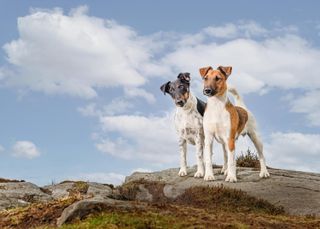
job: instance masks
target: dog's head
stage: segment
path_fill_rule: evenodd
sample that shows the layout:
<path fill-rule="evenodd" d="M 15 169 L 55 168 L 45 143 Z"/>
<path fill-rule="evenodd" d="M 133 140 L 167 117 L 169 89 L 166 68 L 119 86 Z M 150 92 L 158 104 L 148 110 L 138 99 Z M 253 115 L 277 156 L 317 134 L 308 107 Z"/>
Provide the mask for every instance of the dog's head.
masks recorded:
<path fill-rule="evenodd" d="M 190 73 L 180 73 L 175 81 L 171 82 L 172 81 L 169 81 L 161 86 L 160 88 L 163 93 L 166 94 L 166 93 L 170 94 L 176 105 L 176 106 L 183 107 L 186 103 L 189 97 L 190 93 Z"/>
<path fill-rule="evenodd" d="M 230 66 L 226 67 L 222 66 L 220 66 L 215 70 L 210 66 L 206 67 L 204 67 L 199 69 L 200 74 L 204 82 L 203 94 L 209 97 L 217 95 L 223 95 L 227 89 L 227 85 L 226 82 L 228 78 L 232 71 L 232 67 Z"/>

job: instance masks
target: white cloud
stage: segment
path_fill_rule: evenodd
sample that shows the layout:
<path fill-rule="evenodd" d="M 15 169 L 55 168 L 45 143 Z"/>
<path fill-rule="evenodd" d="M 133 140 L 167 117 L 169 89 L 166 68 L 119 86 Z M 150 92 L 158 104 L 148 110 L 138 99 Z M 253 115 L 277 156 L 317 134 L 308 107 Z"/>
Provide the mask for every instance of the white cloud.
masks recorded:
<path fill-rule="evenodd" d="M 102 183 L 106 184 L 110 184 L 119 185 L 123 183 L 125 179 L 125 175 L 116 173 L 111 173 L 98 172 L 94 173 L 84 173 L 77 176 L 71 177 L 71 180 L 78 180 L 94 182 Z"/>
<path fill-rule="evenodd" d="M 16 86 L 49 94 L 66 94 L 86 98 L 92 98 L 97 96 L 96 88 L 101 88 L 117 86 L 136 87 L 143 85 L 147 80 L 146 74 L 160 69 L 152 60 L 152 54 L 149 50 L 152 43 L 148 38 L 139 35 L 131 28 L 118 24 L 114 21 L 88 16 L 86 7 L 80 7 L 71 11 L 69 15 L 63 14 L 62 10 L 56 9 L 52 11 L 36 9 L 29 15 L 18 18 L 18 26 L 19 38 L 4 45 L 4 49 L 7 54 L 8 61 L 11 65 L 8 71 L 12 73 L 6 75 L 5 84 L 11 86 Z M 158 74 L 159 70 L 153 73 Z M 139 96 L 144 93 L 140 92 Z"/>
<path fill-rule="evenodd" d="M 0 146 L 0 153 L 4 152 L 5 150 L 5 149 L 1 144 Z"/>
<path fill-rule="evenodd" d="M 211 26 L 204 29 L 203 32 L 210 36 L 220 38 L 227 38 L 227 39 L 239 37 L 247 37 L 262 36 L 267 35 L 269 31 L 260 25 L 253 21 L 243 21 L 236 24 L 232 23 L 228 23 L 222 26 Z"/>
<path fill-rule="evenodd" d="M 154 95 L 148 92 L 143 89 L 139 88 L 127 88 L 125 91 L 126 96 L 131 97 L 140 97 L 144 98 L 147 102 L 152 103 L 154 103 L 156 101 Z"/>
<path fill-rule="evenodd" d="M 100 120 L 103 130 L 108 136 L 111 133 L 115 133 L 122 136 L 112 140 L 110 137 L 104 138 L 96 144 L 97 149 L 103 152 L 120 158 L 133 160 L 132 159 L 148 161 L 155 163 L 170 163 L 175 162 L 179 155 L 177 144 L 177 138 L 173 127 L 174 125 L 172 115 L 167 114 L 163 116 L 146 116 L 130 115 L 108 116 L 103 116 Z"/>
<path fill-rule="evenodd" d="M 307 171 L 319 172 L 320 164 L 319 158 L 320 156 L 320 134 L 305 134 L 296 132 L 286 133 L 278 132 L 272 134 L 269 142 L 265 143 L 265 148 L 267 160 L 267 163 L 274 167 L 290 169 L 297 170 L 301 169 L 306 170 L 308 167 Z"/>
<path fill-rule="evenodd" d="M 152 172 L 152 170 L 143 168 L 136 168 L 132 170 L 131 173 L 131 174 L 135 172 L 150 173 Z"/>
<path fill-rule="evenodd" d="M 19 157 L 23 158 L 32 159 L 36 157 L 40 156 L 40 151 L 39 151 L 34 143 L 29 141 L 16 141 L 12 148 L 12 153 L 15 157 Z"/>
<path fill-rule="evenodd" d="M 291 111 L 293 112 L 305 114 L 309 122 L 308 124 L 311 126 L 320 126 L 320 118 L 319 120 L 320 114 L 320 102 L 319 97 L 320 99 L 320 90 L 314 90 L 308 92 L 301 96 L 297 97 L 293 97 L 290 102 L 291 106 Z"/>
<path fill-rule="evenodd" d="M 104 115 L 113 115 L 126 112 L 132 108 L 133 108 L 133 103 L 124 98 L 114 98 L 109 104 L 105 105 L 99 105 L 95 103 L 90 103 L 83 107 L 79 107 L 78 110 L 83 116 L 100 117 Z"/>
<path fill-rule="evenodd" d="M 199 67 L 211 65 L 214 67 L 221 65 L 229 65 L 233 66 L 233 73 L 230 77 L 230 82 L 237 87 L 243 93 L 258 92 L 266 87 L 272 88 L 289 89 L 312 89 L 320 87 L 320 81 L 317 79 L 320 74 L 320 69 L 313 67 L 317 65 L 317 61 L 320 57 L 320 51 L 311 46 L 307 41 L 296 35 L 282 35 L 284 36 L 267 38 L 261 41 L 256 41 L 252 39 L 234 39 L 226 42 L 216 43 L 213 39 L 209 42 L 203 42 L 196 45 L 188 46 L 180 46 L 174 51 L 168 54 L 162 59 L 163 65 L 171 66 L 176 71 L 191 71 L 193 78 L 200 81 L 200 77 L 198 71 Z M 306 75 L 306 69 L 308 69 L 308 73 Z"/>

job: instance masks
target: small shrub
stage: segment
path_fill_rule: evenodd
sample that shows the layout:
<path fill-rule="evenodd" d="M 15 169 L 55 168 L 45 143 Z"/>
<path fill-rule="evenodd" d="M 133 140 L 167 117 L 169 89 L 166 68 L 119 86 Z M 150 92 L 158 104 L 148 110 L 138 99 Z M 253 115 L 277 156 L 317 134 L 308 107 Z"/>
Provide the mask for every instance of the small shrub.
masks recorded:
<path fill-rule="evenodd" d="M 251 151 L 248 147 L 248 149 L 245 154 L 243 153 L 241 153 L 241 155 L 237 157 L 236 162 L 238 167 L 247 167 L 256 168 L 260 168 L 260 163 L 257 155 L 251 152 Z"/>

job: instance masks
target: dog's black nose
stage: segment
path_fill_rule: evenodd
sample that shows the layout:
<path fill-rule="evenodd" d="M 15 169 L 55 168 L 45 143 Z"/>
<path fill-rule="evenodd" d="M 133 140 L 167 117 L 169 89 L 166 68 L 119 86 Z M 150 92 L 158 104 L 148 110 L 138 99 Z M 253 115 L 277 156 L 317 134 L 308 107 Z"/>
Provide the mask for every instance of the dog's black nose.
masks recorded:
<path fill-rule="evenodd" d="M 213 90 L 210 88 L 205 88 L 203 91 L 204 95 L 212 95 Z"/>
<path fill-rule="evenodd" d="M 185 105 L 184 104 L 183 100 L 179 100 L 175 103 L 178 105 L 181 106 Z"/>

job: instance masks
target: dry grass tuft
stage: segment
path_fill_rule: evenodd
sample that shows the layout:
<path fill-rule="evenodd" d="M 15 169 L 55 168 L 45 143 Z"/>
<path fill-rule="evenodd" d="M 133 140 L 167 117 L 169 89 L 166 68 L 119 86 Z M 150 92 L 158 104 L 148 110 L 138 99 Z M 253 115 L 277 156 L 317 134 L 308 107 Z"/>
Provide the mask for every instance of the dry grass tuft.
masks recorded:
<path fill-rule="evenodd" d="M 76 201 L 81 199 L 77 196 L 73 196 L 71 197 L 46 203 L 34 203 L 29 206 L 21 208 L 17 208 L 3 211 L 0 212 L 0 228 L 29 228 L 38 226 L 43 225 L 55 225 L 57 219 L 61 214 L 64 209 Z"/>
<path fill-rule="evenodd" d="M 260 163 L 257 155 L 251 152 L 252 151 L 248 148 L 247 152 L 245 153 L 242 152 L 240 156 L 237 157 L 236 162 L 238 167 L 247 167 L 256 168 L 260 168 Z"/>

